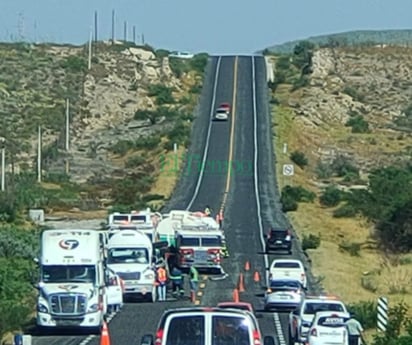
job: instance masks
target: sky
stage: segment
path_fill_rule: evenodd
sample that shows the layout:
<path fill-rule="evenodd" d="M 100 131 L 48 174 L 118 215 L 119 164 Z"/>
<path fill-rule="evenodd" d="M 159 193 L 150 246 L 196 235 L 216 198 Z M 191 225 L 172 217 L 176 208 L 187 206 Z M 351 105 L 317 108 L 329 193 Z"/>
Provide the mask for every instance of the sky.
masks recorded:
<path fill-rule="evenodd" d="M 83 44 L 89 39 L 91 29 L 94 25 L 94 14 L 97 10 L 98 22 L 98 40 L 106 40 L 111 38 L 111 24 L 112 10 L 115 10 L 115 37 L 121 41 L 124 37 L 124 22 L 127 22 L 128 40 L 133 40 L 132 29 L 135 25 L 137 43 L 141 43 L 143 36 L 146 43 L 157 49 L 188 51 L 193 53 L 206 52 L 210 54 L 249 54 L 273 45 L 312 36 L 356 30 L 407 29 L 412 28 L 412 0 L 406 0 L 0 0 L 0 41 L 16 41 L 22 37 L 25 41 Z"/>

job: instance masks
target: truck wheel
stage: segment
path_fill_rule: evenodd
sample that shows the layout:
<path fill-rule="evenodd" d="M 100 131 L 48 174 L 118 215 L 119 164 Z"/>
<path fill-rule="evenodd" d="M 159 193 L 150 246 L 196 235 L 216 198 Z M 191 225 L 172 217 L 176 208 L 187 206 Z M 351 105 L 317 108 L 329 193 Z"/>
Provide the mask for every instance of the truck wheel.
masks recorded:
<path fill-rule="evenodd" d="M 152 293 L 150 295 L 151 301 L 152 303 L 156 302 L 156 288 L 155 286 L 152 290 Z"/>

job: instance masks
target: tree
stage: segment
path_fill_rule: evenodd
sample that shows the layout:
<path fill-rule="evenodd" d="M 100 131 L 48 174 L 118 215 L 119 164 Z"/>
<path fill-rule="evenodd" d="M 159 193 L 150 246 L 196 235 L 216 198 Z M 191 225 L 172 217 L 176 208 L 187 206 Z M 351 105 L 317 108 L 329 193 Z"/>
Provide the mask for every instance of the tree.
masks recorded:
<path fill-rule="evenodd" d="M 293 63 L 296 67 L 300 69 L 302 75 L 309 74 L 311 73 L 313 50 L 315 48 L 314 44 L 308 41 L 301 41 L 295 46 L 294 50 Z"/>

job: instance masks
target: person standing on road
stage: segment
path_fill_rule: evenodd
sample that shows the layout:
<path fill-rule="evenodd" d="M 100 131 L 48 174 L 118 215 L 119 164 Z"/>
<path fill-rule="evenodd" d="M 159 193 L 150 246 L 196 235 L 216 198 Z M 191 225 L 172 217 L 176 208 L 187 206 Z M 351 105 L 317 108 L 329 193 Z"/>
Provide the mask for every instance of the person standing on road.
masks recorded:
<path fill-rule="evenodd" d="M 191 294 L 196 294 L 198 289 L 199 275 L 198 271 L 192 263 L 189 270 L 189 278 Z"/>
<path fill-rule="evenodd" d="M 182 296 L 184 295 L 183 282 L 183 278 L 182 271 L 175 266 L 174 266 L 170 274 L 170 278 L 172 282 L 172 292 L 173 296 L 177 297 L 178 295 Z"/>
<path fill-rule="evenodd" d="M 158 300 L 161 301 L 165 301 L 166 299 L 166 288 L 167 278 L 167 274 L 166 270 L 163 265 L 157 268 L 156 280 L 158 293 Z"/>
<path fill-rule="evenodd" d="M 347 320 L 345 324 L 347 329 L 348 335 L 349 345 L 358 345 L 360 344 L 360 340 L 362 337 L 362 332 L 364 331 L 362 326 L 358 320 L 356 320 L 353 313 L 350 313 L 350 317 L 348 321 Z"/>

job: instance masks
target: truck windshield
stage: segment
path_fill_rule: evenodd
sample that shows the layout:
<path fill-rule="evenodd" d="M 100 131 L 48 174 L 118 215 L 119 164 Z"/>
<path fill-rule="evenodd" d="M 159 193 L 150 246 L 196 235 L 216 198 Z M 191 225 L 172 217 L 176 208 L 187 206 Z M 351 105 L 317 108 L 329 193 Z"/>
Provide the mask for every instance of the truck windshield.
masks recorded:
<path fill-rule="evenodd" d="M 143 264 L 149 264 L 149 254 L 147 248 L 111 248 L 109 251 L 108 260 L 108 264 L 138 263 Z"/>
<path fill-rule="evenodd" d="M 43 282 L 48 283 L 76 282 L 81 283 L 94 283 L 96 280 L 96 271 L 95 266 L 89 265 L 53 265 L 49 266 L 42 266 L 42 278 Z"/>

